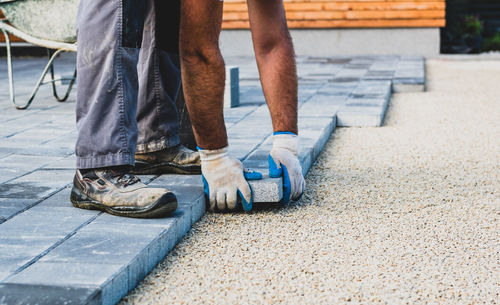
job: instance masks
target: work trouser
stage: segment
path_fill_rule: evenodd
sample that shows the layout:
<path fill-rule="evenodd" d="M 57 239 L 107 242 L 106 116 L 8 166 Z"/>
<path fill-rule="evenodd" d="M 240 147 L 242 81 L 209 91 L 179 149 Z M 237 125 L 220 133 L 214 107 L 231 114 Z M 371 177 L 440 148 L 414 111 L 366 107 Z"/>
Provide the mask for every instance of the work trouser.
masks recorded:
<path fill-rule="evenodd" d="M 78 13 L 77 24 L 78 51 L 77 56 L 78 83 L 76 112 L 78 132 L 76 147 L 77 167 L 81 169 L 133 164 L 135 152 L 142 153 L 157 151 L 180 144 L 178 132 L 178 117 L 175 102 L 180 86 L 180 75 L 178 43 L 179 36 L 180 0 L 81 0 Z"/>

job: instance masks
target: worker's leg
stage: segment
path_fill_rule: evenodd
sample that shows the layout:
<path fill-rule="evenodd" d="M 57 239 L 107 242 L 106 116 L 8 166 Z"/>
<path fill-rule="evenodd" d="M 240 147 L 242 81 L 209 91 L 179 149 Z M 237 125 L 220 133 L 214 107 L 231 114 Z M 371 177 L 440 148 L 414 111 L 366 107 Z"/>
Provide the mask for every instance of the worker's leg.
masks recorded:
<path fill-rule="evenodd" d="M 201 172 L 199 154 L 180 145 L 178 112 L 176 106 L 176 99 L 179 92 L 181 79 L 179 57 L 179 40 L 180 0 L 147 0 L 146 16 L 144 30 L 142 47 L 139 57 L 138 73 L 139 77 L 139 94 L 137 116 L 139 131 L 136 159 L 135 173 L 142 174 L 164 174 L 173 173 L 196 174 Z"/>
<path fill-rule="evenodd" d="M 181 11 L 181 30 L 180 41 L 182 76 L 185 97 L 197 143 L 202 149 L 217 149 L 227 146 L 227 135 L 223 117 L 223 100 L 225 80 L 225 73 L 224 62 L 219 49 L 219 37 L 222 20 L 222 2 L 218 0 L 182 0 Z"/>
<path fill-rule="evenodd" d="M 283 131 L 288 131 L 297 134 L 297 109 L 298 105 L 297 98 L 297 77 L 295 57 L 292 41 L 287 27 L 284 9 L 282 0 L 247 0 L 248 6 L 253 43 L 263 89 L 270 110 L 274 132 Z"/>
<path fill-rule="evenodd" d="M 79 8 L 77 25 L 78 31 L 78 43 L 77 66 L 78 71 L 77 114 L 78 137 L 76 145 L 77 165 L 78 169 L 94 168 L 133 164 L 137 138 L 137 126 L 136 119 L 138 83 L 137 78 L 137 60 L 142 39 L 144 15 L 144 5 L 142 0 L 82 0 Z"/>
<path fill-rule="evenodd" d="M 137 139 L 137 126 L 136 117 L 138 84 L 136 67 L 143 33 L 145 8 L 143 0 L 81 0 L 78 15 L 78 45 L 77 66 L 79 74 L 77 98 L 77 121 L 79 133 L 76 146 L 77 168 L 70 197 L 73 206 L 85 209 L 94 209 L 121 216 L 136 217 L 159 217 L 168 215 L 177 208 L 177 200 L 173 193 L 163 188 L 148 188 L 135 176 L 131 174 L 129 165 L 133 165 Z"/>
<path fill-rule="evenodd" d="M 178 132 L 178 117 L 175 102 L 181 83 L 179 56 L 179 34 L 180 0 L 148 0 L 144 31 L 143 42 L 139 59 L 138 71 L 139 77 L 139 94 L 137 116 L 139 131 L 137 153 L 144 153 L 156 151 L 175 146 L 180 143 Z"/>

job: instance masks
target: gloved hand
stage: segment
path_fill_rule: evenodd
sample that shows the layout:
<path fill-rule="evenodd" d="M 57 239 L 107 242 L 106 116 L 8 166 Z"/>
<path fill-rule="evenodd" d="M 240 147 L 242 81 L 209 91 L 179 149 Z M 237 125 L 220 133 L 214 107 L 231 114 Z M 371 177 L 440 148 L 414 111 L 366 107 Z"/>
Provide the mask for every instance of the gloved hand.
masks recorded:
<path fill-rule="evenodd" d="M 247 212 L 251 210 L 253 205 L 252 192 L 247 180 L 257 180 L 262 179 L 262 173 L 256 172 L 244 171 L 242 163 L 236 158 L 229 156 L 227 147 L 216 150 L 207 150 L 199 149 L 201 164 L 202 177 L 205 193 L 209 199 L 210 205 L 210 210 L 214 211 L 217 208 L 220 212 L 227 208 L 233 211 L 237 206 L 238 196 L 241 198 L 243 210 Z"/>
<path fill-rule="evenodd" d="M 283 177 L 283 198 L 282 203 L 287 203 L 291 200 L 298 200 L 304 192 L 305 186 L 305 181 L 302 172 L 302 168 L 299 160 L 298 159 L 298 136 L 290 132 L 276 132 L 273 136 L 273 145 L 268 158 L 269 166 L 269 176 L 273 178 Z"/>

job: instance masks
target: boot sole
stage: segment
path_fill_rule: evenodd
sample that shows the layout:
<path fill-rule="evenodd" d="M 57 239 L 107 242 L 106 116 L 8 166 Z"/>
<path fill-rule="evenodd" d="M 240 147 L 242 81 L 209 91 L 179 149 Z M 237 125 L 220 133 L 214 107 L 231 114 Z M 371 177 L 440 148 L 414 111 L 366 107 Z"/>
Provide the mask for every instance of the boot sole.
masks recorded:
<path fill-rule="evenodd" d="M 137 218 L 161 218 L 170 215 L 176 210 L 178 205 L 176 197 L 173 193 L 167 193 L 150 205 L 142 208 L 126 207 L 120 208 L 107 206 L 85 195 L 77 188 L 73 187 L 70 198 L 73 206 L 77 208 L 92 210 L 99 210 L 117 216 Z"/>
<path fill-rule="evenodd" d="M 151 164 L 139 161 L 136 161 L 136 166 L 132 169 L 132 173 L 136 175 L 151 175 L 174 174 L 179 174 L 194 175 L 201 174 L 201 166 L 197 165 L 182 165 L 171 163 Z"/>

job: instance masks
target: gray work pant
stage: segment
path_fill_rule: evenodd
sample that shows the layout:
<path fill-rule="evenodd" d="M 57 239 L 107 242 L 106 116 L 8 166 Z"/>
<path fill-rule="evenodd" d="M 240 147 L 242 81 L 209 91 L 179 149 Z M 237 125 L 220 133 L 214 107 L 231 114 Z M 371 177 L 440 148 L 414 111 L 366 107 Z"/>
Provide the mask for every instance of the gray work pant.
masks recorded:
<path fill-rule="evenodd" d="M 157 151 L 180 144 L 178 132 L 178 117 L 175 102 L 180 86 L 180 75 L 178 45 L 180 6 L 179 0 L 81 0 L 78 13 L 77 24 L 78 51 L 77 56 L 78 84 L 76 114 L 77 118 L 78 136 L 76 145 L 77 169 L 93 168 L 122 165 L 134 165 L 136 152 L 141 153 Z"/>

